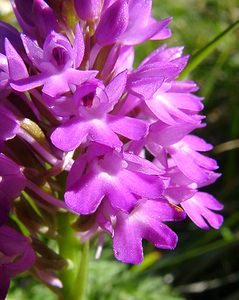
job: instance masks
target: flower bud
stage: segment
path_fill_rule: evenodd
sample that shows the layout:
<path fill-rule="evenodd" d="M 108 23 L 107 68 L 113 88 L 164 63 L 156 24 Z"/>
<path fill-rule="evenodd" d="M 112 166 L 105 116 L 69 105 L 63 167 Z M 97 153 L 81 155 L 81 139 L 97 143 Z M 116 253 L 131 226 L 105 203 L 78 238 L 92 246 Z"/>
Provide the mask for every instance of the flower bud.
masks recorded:
<path fill-rule="evenodd" d="M 58 30 L 58 26 L 56 17 L 53 10 L 49 7 L 45 1 L 41 0 L 34 0 L 33 3 L 33 7 L 32 7 L 34 19 L 38 29 L 39 35 L 43 38 L 45 38 L 52 30 L 56 31 Z"/>
<path fill-rule="evenodd" d="M 25 33 L 30 36 L 38 39 L 39 37 L 44 39 L 52 30 L 58 30 L 58 26 L 57 19 L 53 10 L 44 0 L 15 0 L 13 3 L 14 12 L 19 23 Z"/>
<path fill-rule="evenodd" d="M 9 41 L 10 41 L 19 54 L 21 54 L 21 56 L 24 52 L 23 44 L 22 43 L 19 32 L 12 26 L 2 21 L 0 21 L 0 53 L 6 54 L 5 53 L 5 47 L 4 42 L 6 37 Z"/>
<path fill-rule="evenodd" d="M 76 0 L 74 1 L 75 9 L 80 19 L 85 20 L 93 20 L 97 18 L 98 18 L 100 11 L 100 0 Z"/>
<path fill-rule="evenodd" d="M 116 1 L 106 10 L 102 16 L 98 26 L 95 33 L 96 42 L 103 46 L 112 44 L 117 41 L 118 37 L 125 31 L 128 25 L 129 14 L 128 9 L 128 3 L 124 0 L 120 0 Z"/>

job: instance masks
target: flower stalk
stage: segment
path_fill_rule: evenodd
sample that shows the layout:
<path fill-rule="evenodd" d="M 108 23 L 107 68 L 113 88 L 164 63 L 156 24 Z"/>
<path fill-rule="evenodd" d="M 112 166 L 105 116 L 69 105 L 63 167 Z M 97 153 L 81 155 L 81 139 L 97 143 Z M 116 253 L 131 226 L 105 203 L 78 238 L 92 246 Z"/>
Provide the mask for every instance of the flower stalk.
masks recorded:
<path fill-rule="evenodd" d="M 75 235 L 75 231 L 69 226 L 74 216 L 69 213 L 59 213 L 58 219 L 59 237 L 58 241 L 59 249 L 59 253 L 67 262 L 67 266 L 61 271 L 60 275 L 60 279 L 62 283 L 61 295 L 59 300 L 67 299 L 72 300 L 84 300 L 85 298 L 87 283 L 88 275 L 89 253 L 89 241 L 87 241 L 83 244 L 80 243 L 80 239 Z"/>
<path fill-rule="evenodd" d="M 62 283 L 62 299 L 72 299 L 72 292 L 73 282 L 75 282 L 76 275 L 77 271 L 76 268 L 78 267 L 80 260 L 80 254 L 81 248 L 79 242 L 75 237 L 75 233 L 69 225 L 71 217 L 69 213 L 59 213 L 58 217 L 58 221 L 59 239 L 58 238 L 59 252 L 60 256 L 64 258 L 67 262 L 66 266 L 60 273 L 59 277 Z"/>
<path fill-rule="evenodd" d="M 86 300 L 88 283 L 89 262 L 89 253 L 90 245 L 89 241 L 85 241 L 85 243 L 83 245 L 82 250 L 81 259 L 78 271 L 76 278 L 75 284 L 73 286 L 73 292 L 74 298 L 72 299 L 81 300 Z"/>

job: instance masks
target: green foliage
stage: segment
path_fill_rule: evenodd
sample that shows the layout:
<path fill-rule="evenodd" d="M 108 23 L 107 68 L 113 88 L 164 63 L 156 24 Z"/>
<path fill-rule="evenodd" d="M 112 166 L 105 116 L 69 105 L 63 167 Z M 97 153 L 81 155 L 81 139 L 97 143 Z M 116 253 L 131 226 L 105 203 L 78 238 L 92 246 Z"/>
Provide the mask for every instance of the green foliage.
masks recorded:
<path fill-rule="evenodd" d="M 157 276 L 146 276 L 145 274 L 141 274 L 131 269 L 126 265 L 116 262 L 100 260 L 92 263 L 90 272 L 91 276 L 90 284 L 91 288 L 87 299 L 92 300 L 182 300 L 183 298 L 173 291 L 168 285 L 164 283 L 161 277 Z"/>
<path fill-rule="evenodd" d="M 56 300 L 55 295 L 46 287 L 40 284 L 31 278 L 29 277 L 24 277 L 26 278 L 21 278 L 15 279 L 11 286 L 10 292 L 9 293 L 7 297 L 7 300 L 41 300 L 45 299 L 50 300 Z"/>
<path fill-rule="evenodd" d="M 184 298 L 174 291 L 172 289 L 168 284 L 164 283 L 162 277 L 156 276 L 148 276 L 143 273 L 135 271 L 134 268 L 129 269 L 127 265 L 111 260 L 111 262 L 107 256 L 107 259 L 102 259 L 97 261 L 92 259 L 90 265 L 90 273 L 88 293 L 86 299 L 89 300 L 183 300 Z M 37 283 L 31 278 L 28 277 L 15 280 L 8 297 L 7 300 L 40 300 L 44 299 L 51 300 L 56 300 L 56 298 L 52 292 L 45 287 Z"/>

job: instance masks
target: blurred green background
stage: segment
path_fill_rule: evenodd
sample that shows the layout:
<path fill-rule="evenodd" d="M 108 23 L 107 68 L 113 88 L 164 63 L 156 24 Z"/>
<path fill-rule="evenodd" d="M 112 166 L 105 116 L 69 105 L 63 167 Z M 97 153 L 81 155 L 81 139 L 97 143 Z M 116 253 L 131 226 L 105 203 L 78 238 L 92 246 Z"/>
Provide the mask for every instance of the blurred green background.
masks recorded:
<path fill-rule="evenodd" d="M 205 97 L 204 103 L 208 126 L 196 133 L 216 146 L 210 155 L 219 161 L 220 171 L 223 175 L 214 185 L 206 189 L 225 205 L 223 213 L 225 220 L 223 227 L 218 231 L 212 230 L 205 232 L 198 228 L 188 221 L 174 225 L 173 229 L 179 234 L 179 243 L 176 251 L 158 251 L 145 242 L 145 262 L 139 266 L 129 266 L 116 262 L 112 257 L 110 241 L 107 241 L 102 258 L 98 261 L 94 261 L 94 253 L 92 252 L 90 283 L 87 300 L 148 300 L 191 299 L 195 300 L 208 299 L 239 300 L 239 292 L 239 171 L 239 97 L 238 93 L 239 83 L 239 30 L 237 29 L 226 37 L 212 54 L 190 74 L 190 78 L 196 81 L 200 87 L 199 94 Z M 185 53 L 193 54 L 204 46 L 231 24 L 239 19 L 239 0 L 169 0 L 163 1 L 153 0 L 153 12 L 155 17 L 162 18 L 173 16 L 171 27 L 173 35 L 166 43 L 171 46 L 185 45 Z M 13 282 L 8 300 L 28 300 L 55 299 L 51 292 L 39 285 L 31 277 L 21 276 Z M 136 65 L 151 51 L 163 43 L 153 41 L 137 47 Z M 1 19 L 11 19 L 11 15 L 3 16 L 4 12 L 2 3 L 7 1 L 1 1 L 0 12 Z"/>

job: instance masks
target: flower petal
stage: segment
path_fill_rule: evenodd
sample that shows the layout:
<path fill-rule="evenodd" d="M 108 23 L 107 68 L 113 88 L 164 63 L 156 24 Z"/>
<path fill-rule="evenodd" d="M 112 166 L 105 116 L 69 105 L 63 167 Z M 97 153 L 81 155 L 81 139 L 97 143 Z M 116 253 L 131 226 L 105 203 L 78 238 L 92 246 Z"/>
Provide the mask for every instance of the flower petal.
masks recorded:
<path fill-rule="evenodd" d="M 107 118 L 107 122 L 109 126 L 112 130 L 118 134 L 119 134 L 133 140 L 139 140 L 145 136 L 147 134 L 148 130 L 148 126 L 147 122 L 139 119 L 127 117 L 120 117 L 112 115 L 108 115 Z"/>

